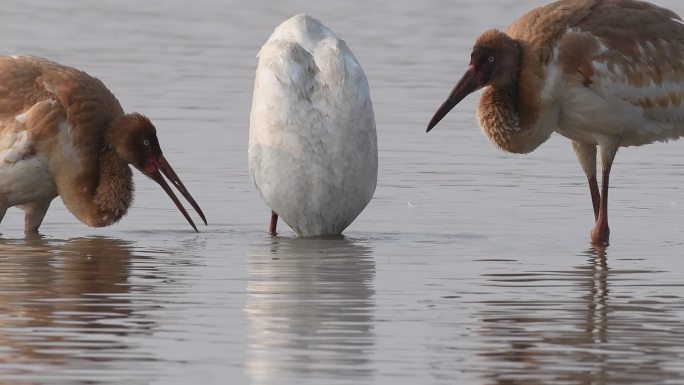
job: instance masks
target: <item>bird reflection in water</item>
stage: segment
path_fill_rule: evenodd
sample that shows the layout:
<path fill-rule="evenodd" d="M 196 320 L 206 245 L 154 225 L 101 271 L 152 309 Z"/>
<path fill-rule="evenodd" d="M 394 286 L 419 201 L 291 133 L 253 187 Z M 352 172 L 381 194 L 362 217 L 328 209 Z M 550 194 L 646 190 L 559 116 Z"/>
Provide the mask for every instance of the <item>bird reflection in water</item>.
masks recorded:
<path fill-rule="evenodd" d="M 587 334 L 588 341 L 593 341 L 596 343 L 607 343 L 608 317 L 608 301 L 609 297 L 608 278 L 609 270 L 606 255 L 606 246 L 596 246 L 588 250 L 586 254 L 588 264 L 576 268 L 579 270 L 585 270 L 587 279 L 581 280 L 581 285 L 585 287 L 586 293 L 584 297 L 586 305 L 586 321 L 585 330 Z"/>
<path fill-rule="evenodd" d="M 58 365 L 64 369 L 87 366 L 91 370 L 96 369 L 99 361 L 104 365 L 114 357 L 121 357 L 121 353 L 131 349 L 124 337 L 136 333 L 147 333 L 153 325 L 132 320 L 134 308 L 131 303 L 129 278 L 132 255 L 132 244 L 121 240 L 101 237 L 74 238 L 67 241 L 42 238 L 39 234 L 20 240 L 0 239 L 0 260 L 3 267 L 0 273 L 0 344 L 0 373 L 3 377 L 20 375 L 17 368 L 22 368 L 21 374 L 33 365 Z M 143 356 L 135 360 L 146 360 Z"/>
<path fill-rule="evenodd" d="M 365 378 L 372 375 L 370 355 L 374 345 L 374 297 L 373 281 L 376 271 L 371 248 L 361 243 L 341 237 L 331 238 L 301 238 L 289 239 L 276 237 L 252 251 L 248 257 L 249 282 L 247 289 L 248 295 L 245 307 L 249 324 L 248 347 L 248 373 L 255 383 L 268 383 L 283 377 L 295 378 L 314 375 L 318 378 Z"/>
<path fill-rule="evenodd" d="M 569 271 L 537 271 L 515 274 L 490 274 L 486 277 L 500 288 L 505 285 L 509 300 L 486 301 L 487 308 L 481 312 L 481 335 L 486 345 L 479 354 L 486 359 L 484 374 L 490 384 L 627 384 L 662 383 L 678 378 L 678 373 L 668 368 L 674 368 L 677 358 L 669 352 L 684 343 L 684 336 L 680 333 L 672 333 L 672 327 L 682 322 L 669 310 L 672 304 L 655 300 L 642 288 L 654 283 L 639 282 L 641 275 L 652 279 L 654 271 L 609 268 L 606 248 L 597 246 L 583 253 L 587 262 Z M 664 294 L 669 291 L 666 283 L 657 290 Z"/>

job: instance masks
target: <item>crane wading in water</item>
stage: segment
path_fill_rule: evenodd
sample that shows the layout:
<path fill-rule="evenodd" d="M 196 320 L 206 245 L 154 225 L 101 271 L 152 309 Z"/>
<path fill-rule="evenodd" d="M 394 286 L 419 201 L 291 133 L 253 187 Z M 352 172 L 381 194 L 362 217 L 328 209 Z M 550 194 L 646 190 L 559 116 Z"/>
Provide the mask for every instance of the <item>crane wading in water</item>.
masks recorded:
<path fill-rule="evenodd" d="M 377 143 L 374 116 L 367 79 L 361 67 L 344 41 L 340 40 L 318 20 L 306 15 L 297 15 L 279 25 L 259 52 L 250 120 L 249 145 L 249 163 L 250 173 L 258 191 L 272 211 L 269 232 L 275 236 L 278 216 L 300 235 L 309 236 L 340 234 L 361 212 L 371 199 L 375 190 L 377 178 Z"/>
<path fill-rule="evenodd" d="M 162 176 L 163 173 L 189 202 L 206 224 L 204 215 L 163 155 L 153 126 L 149 119 L 139 113 L 125 114 L 119 102 L 101 81 L 79 70 L 37 57 L 21 56 L 2 56 L 0 62 L 0 222 L 9 207 L 17 206 L 25 211 L 25 233 L 37 232 L 52 200 L 59 195 L 70 212 L 85 224 L 95 227 L 108 226 L 118 221 L 125 215 L 133 200 L 133 181 L 129 163 L 162 187 L 195 230 L 195 225 Z"/>
<path fill-rule="evenodd" d="M 596 222 L 591 234 L 593 244 L 609 244 L 608 208 L 609 175 L 618 147 L 633 146 L 677 139 L 684 134 L 684 21 L 672 11 L 644 2 L 632 0 L 563 0 L 533 10 L 515 21 L 505 33 L 497 30 L 486 31 L 476 40 L 468 69 L 429 123 L 427 131 L 431 130 L 451 109 L 470 93 L 484 88 L 477 112 L 479 123 L 486 136 L 503 150 L 515 153 L 529 153 L 548 139 L 554 131 L 570 139 L 580 164 L 588 179 Z M 596 175 L 597 146 L 602 168 L 602 185 L 599 191 Z"/>

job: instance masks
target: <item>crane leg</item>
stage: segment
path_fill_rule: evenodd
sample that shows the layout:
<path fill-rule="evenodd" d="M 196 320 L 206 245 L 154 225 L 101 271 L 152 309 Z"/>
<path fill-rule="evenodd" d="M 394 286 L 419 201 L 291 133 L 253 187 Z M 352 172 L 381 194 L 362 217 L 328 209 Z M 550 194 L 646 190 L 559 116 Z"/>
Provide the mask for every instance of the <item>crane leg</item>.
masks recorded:
<path fill-rule="evenodd" d="M 602 177 L 602 181 L 600 197 L 600 203 L 596 223 L 591 233 L 591 239 L 593 244 L 598 245 L 608 245 L 610 232 L 608 222 L 608 201 L 609 179 L 613 161 L 617 151 L 617 145 L 611 145 L 609 146 L 601 146 Z"/>
<path fill-rule="evenodd" d="M 20 206 L 20 208 L 24 210 L 25 214 L 25 225 L 24 229 L 25 233 L 37 233 L 40 226 L 49 208 L 52 199 L 36 202 Z"/>
<path fill-rule="evenodd" d="M 269 234 L 273 236 L 277 235 L 277 231 L 276 230 L 277 226 L 278 216 L 273 210 L 271 213 L 271 218 L 269 228 Z"/>

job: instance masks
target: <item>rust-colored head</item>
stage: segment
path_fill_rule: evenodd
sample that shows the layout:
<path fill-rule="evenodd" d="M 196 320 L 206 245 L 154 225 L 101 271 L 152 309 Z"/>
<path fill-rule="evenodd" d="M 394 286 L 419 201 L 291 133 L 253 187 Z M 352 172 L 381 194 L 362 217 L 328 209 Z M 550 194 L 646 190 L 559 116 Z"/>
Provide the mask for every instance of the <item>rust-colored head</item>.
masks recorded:
<path fill-rule="evenodd" d="M 428 132 L 454 107 L 469 94 L 486 86 L 505 87 L 510 85 L 512 80 L 516 79 L 519 70 L 520 56 L 520 50 L 518 44 L 506 34 L 498 30 L 489 30 L 480 35 L 476 42 L 471 54 L 471 59 L 468 69 L 461 79 L 453 89 L 446 101 L 438 109 L 429 123 L 427 130 Z"/>
<path fill-rule="evenodd" d="M 162 176 L 166 176 L 179 191 L 184 196 L 206 224 L 206 219 L 202 211 L 185 187 L 173 169 L 163 155 L 156 133 L 155 127 L 147 117 L 137 113 L 122 115 L 113 124 L 109 132 L 109 142 L 120 157 L 159 184 L 173 201 L 194 229 L 197 231 L 195 224 Z"/>

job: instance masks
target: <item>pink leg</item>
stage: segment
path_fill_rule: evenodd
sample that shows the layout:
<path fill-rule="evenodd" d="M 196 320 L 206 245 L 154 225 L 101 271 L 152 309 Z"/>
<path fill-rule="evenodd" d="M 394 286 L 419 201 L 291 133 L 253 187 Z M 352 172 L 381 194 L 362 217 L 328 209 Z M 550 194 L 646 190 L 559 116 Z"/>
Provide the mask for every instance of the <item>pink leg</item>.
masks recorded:
<path fill-rule="evenodd" d="M 608 245 L 610 232 L 608 224 L 608 192 L 609 184 L 610 164 L 604 168 L 602 178 L 602 190 L 600 196 L 600 206 L 598 211 L 598 215 L 595 226 L 592 231 L 591 234 L 592 243 L 596 245 Z M 592 191 L 592 197 L 595 195 Z"/>
<path fill-rule="evenodd" d="M 595 218 L 595 221 L 597 221 L 599 216 L 600 202 L 600 195 L 597 180 L 595 176 L 588 177 L 588 179 L 591 195 Z"/>
<path fill-rule="evenodd" d="M 273 210 L 271 213 L 271 217 L 269 229 L 269 234 L 273 236 L 277 235 L 276 228 L 277 226 L 278 216 Z"/>

